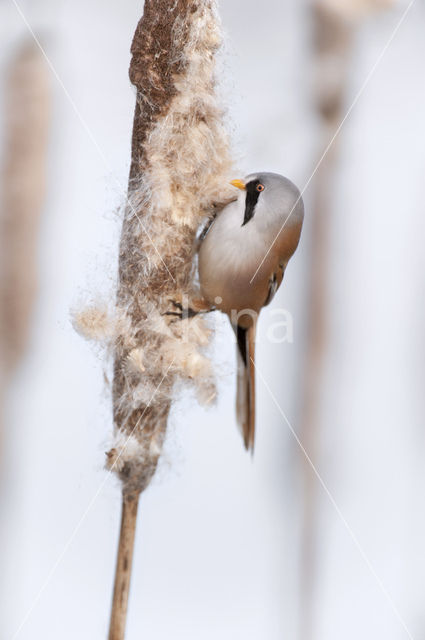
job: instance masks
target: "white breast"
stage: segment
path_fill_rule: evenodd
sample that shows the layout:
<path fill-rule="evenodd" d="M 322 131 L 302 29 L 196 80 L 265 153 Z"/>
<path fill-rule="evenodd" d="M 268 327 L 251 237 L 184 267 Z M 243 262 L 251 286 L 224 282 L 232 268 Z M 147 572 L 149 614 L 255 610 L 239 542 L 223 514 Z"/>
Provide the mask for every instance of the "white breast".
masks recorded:
<path fill-rule="evenodd" d="M 205 266 L 228 272 L 244 270 L 257 260 L 263 258 L 264 248 L 264 241 L 257 227 L 255 217 L 243 226 L 244 212 L 244 204 L 240 199 L 226 206 L 219 215 L 210 229 L 201 246 L 200 253 L 200 262 L 206 262 Z"/>
<path fill-rule="evenodd" d="M 244 215 L 244 202 L 238 201 L 228 204 L 219 215 L 210 229 L 201 246 L 199 253 L 199 272 L 201 288 L 204 297 L 212 304 L 216 304 L 216 297 L 222 298 L 223 304 L 218 306 L 227 312 L 229 308 L 249 307 L 253 308 L 261 305 L 265 298 L 269 273 L 269 260 L 264 262 L 261 271 L 257 275 L 253 284 L 251 280 L 258 267 L 264 258 L 268 246 L 264 239 L 264 234 L 259 230 L 254 217 L 246 225 L 242 226 Z"/>

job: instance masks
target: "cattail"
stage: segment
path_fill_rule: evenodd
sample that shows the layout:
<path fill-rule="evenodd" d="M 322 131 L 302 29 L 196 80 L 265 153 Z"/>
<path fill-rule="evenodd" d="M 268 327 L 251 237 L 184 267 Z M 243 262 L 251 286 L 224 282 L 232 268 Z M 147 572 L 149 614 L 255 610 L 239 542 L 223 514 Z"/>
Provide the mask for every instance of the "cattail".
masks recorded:
<path fill-rule="evenodd" d="M 124 634 L 138 496 L 150 483 L 161 454 L 170 408 L 178 380 L 195 385 L 201 398 L 211 402 L 215 395 L 213 370 L 204 350 L 210 339 L 210 331 L 201 316 L 180 320 L 164 314 L 173 309 L 173 302 L 192 302 L 199 296 L 195 275 L 195 240 L 200 224 L 231 195 L 228 184 L 231 162 L 222 111 L 215 91 L 215 56 L 221 42 L 215 0 L 145 0 L 144 14 L 137 27 L 131 49 L 130 79 L 137 91 L 133 130 L 131 163 L 127 204 L 125 208 L 119 252 L 119 276 L 116 306 L 112 313 L 105 308 L 95 307 L 78 314 L 74 320 L 85 336 L 105 339 L 114 353 L 113 408 L 115 427 L 115 442 L 107 454 L 107 467 L 118 474 L 122 484 L 123 500 L 122 521 L 109 640 L 120 640 Z"/>
<path fill-rule="evenodd" d="M 4 90 L 5 99 L 4 110 L 5 137 L 2 168 L 1 172 L 0 231 L 0 393 L 25 352 L 31 323 L 31 314 L 37 288 L 37 248 L 38 230 L 45 194 L 45 182 L 49 113 L 49 96 L 48 75 L 45 61 L 39 49 L 32 39 L 21 42 L 9 64 Z"/>
<path fill-rule="evenodd" d="M 5 127 L 6 135 L 3 168 L 1 173 L 2 193 L 0 209 L 1 235 L 1 290 L 0 321 L 1 357 L 2 365 L 11 371 L 15 367 L 25 348 L 30 324 L 29 320 L 36 289 L 36 243 L 39 220 L 45 194 L 45 180 L 49 107 L 49 94 L 46 64 L 39 49 L 32 39 L 21 44 L 10 64 L 5 90 Z"/>
<path fill-rule="evenodd" d="M 310 296 L 307 317 L 311 319 L 308 334 L 304 381 L 301 439 L 311 459 L 316 460 L 318 447 L 320 403 L 323 375 L 324 359 L 328 342 L 328 322 L 326 307 L 328 300 L 328 258 L 330 250 L 330 231 L 334 228 L 333 196 L 335 190 L 340 137 L 333 139 L 345 115 L 346 86 L 349 75 L 353 42 L 356 31 L 364 19 L 377 10 L 387 8 L 394 4 L 396 0 L 312 0 L 313 13 L 314 97 L 314 105 L 320 124 L 321 144 L 325 150 L 333 138 L 332 144 L 318 166 L 315 176 L 312 204 L 312 241 L 310 249 Z M 300 636 L 302 640 L 313 638 L 312 625 L 314 574 L 316 564 L 317 514 L 318 503 L 316 493 L 317 479 L 306 460 L 303 466 L 304 480 L 302 509 L 303 515 L 301 586 L 303 605 Z"/>

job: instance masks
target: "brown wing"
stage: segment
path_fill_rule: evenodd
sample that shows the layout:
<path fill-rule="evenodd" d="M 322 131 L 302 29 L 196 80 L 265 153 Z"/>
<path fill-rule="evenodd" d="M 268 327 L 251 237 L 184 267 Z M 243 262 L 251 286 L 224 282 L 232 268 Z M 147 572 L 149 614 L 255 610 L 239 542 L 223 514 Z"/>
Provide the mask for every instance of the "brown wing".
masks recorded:
<path fill-rule="evenodd" d="M 283 279 L 285 267 L 285 263 L 280 263 L 278 268 L 270 277 L 269 281 L 269 285 L 266 299 L 263 306 L 267 306 L 271 302 Z"/>

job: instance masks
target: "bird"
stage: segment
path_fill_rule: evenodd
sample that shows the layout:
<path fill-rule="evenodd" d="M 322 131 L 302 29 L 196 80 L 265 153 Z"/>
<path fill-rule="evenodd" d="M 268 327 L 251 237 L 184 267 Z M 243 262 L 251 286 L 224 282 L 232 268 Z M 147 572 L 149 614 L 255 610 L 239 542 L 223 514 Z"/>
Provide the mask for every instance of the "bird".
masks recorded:
<path fill-rule="evenodd" d="M 243 179 L 232 180 L 230 184 L 240 191 L 237 197 L 223 207 L 209 223 L 201 235 L 198 253 L 198 267 L 200 291 L 207 307 L 227 314 L 236 336 L 237 350 L 237 380 L 236 409 L 237 421 L 243 437 L 245 448 L 253 453 L 255 436 L 255 346 L 257 319 L 262 308 L 271 302 L 282 281 L 288 262 L 298 246 L 304 217 L 304 206 L 300 191 L 290 180 L 279 174 L 267 172 L 251 173 Z"/>

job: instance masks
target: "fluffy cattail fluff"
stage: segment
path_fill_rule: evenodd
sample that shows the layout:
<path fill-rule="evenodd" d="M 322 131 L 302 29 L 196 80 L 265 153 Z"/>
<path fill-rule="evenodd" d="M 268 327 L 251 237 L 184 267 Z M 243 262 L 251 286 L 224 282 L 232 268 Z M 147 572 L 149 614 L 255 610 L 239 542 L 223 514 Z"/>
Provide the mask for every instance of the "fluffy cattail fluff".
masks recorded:
<path fill-rule="evenodd" d="M 214 398 L 215 392 L 211 366 L 203 351 L 209 340 L 209 329 L 200 317 L 180 320 L 163 314 L 173 309 L 171 301 L 192 301 L 198 296 L 194 266 L 196 234 L 201 223 L 232 194 L 228 183 L 231 163 L 223 116 L 215 91 L 215 55 L 220 44 L 220 32 L 214 0 L 146 0 L 143 17 L 139 23 L 133 40 L 130 78 L 137 90 L 128 199 L 123 222 L 119 256 L 119 278 L 116 308 L 112 315 L 105 309 L 91 309 L 75 318 L 77 325 L 86 337 L 102 338 L 114 348 L 113 404 L 115 427 L 115 443 L 107 455 L 109 468 L 117 472 L 122 481 L 124 494 L 138 493 L 147 486 L 155 470 L 162 448 L 169 411 L 177 381 L 188 381 L 197 386 L 199 397 L 208 402 Z"/>

